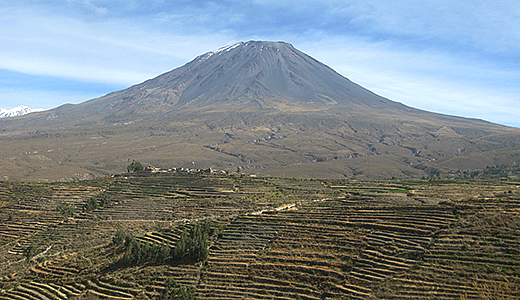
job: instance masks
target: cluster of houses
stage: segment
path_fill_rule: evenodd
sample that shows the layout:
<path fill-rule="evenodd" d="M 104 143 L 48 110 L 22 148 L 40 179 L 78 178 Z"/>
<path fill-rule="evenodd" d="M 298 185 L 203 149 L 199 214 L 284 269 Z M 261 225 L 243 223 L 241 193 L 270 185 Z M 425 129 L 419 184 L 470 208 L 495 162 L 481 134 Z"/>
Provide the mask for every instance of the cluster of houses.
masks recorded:
<path fill-rule="evenodd" d="M 228 174 L 232 173 L 226 170 L 220 170 L 212 168 L 202 169 L 193 168 L 189 168 L 179 167 L 181 168 L 174 167 L 167 169 L 160 168 L 152 166 L 148 166 L 144 168 L 145 173 L 146 172 L 155 173 L 182 173 L 203 174 L 217 173 L 220 174 Z"/>

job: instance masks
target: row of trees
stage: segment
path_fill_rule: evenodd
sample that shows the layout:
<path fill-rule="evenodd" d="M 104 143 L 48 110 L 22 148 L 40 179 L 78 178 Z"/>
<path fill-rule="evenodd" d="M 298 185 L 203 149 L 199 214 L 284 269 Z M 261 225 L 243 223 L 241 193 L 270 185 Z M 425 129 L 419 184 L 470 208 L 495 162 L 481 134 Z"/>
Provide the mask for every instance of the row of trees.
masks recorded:
<path fill-rule="evenodd" d="M 112 240 L 113 245 L 118 248 L 123 249 L 125 252 L 120 262 L 125 266 L 136 265 L 144 263 L 162 263 L 170 257 L 170 247 L 166 245 L 152 244 L 146 243 L 139 241 L 132 235 L 118 230 Z"/>
<path fill-rule="evenodd" d="M 450 179 L 473 179 L 496 178 L 516 178 L 520 177 L 520 167 L 513 165 L 500 165 L 498 166 L 488 166 L 484 169 L 459 170 L 455 171 L 450 171 L 442 173 L 439 171 L 427 177 L 423 177 L 423 179 L 433 180 Z"/>
<path fill-rule="evenodd" d="M 197 262 L 206 260 L 208 255 L 208 242 L 211 225 L 210 221 L 200 223 L 196 224 L 189 230 L 184 230 L 179 239 L 173 252 L 173 259 L 187 259 L 191 261 Z"/>
<path fill-rule="evenodd" d="M 155 263 L 160 264 L 170 260 L 172 261 L 197 262 L 206 260 L 208 255 L 208 239 L 211 228 L 211 222 L 207 221 L 193 225 L 192 227 L 183 231 L 173 250 L 167 245 L 146 243 L 138 240 L 132 235 L 119 230 L 115 234 L 112 241 L 113 246 L 125 252 L 120 262 L 125 266 L 137 265 L 147 263 Z"/>

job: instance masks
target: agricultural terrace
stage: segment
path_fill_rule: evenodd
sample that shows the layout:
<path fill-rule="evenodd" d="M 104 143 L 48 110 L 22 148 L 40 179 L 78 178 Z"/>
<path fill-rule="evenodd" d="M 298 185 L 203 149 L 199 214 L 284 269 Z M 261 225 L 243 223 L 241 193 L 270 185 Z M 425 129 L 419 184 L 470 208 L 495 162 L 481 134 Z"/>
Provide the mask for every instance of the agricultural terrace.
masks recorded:
<path fill-rule="evenodd" d="M 97 299 L 273 299 L 516 299 L 520 296 L 520 182 L 511 180 L 435 181 L 396 182 L 392 181 L 317 180 L 249 177 L 241 175 L 205 174 L 173 172 L 137 172 L 83 182 L 51 183 L 0 182 L 0 299 L 34 300 Z"/>

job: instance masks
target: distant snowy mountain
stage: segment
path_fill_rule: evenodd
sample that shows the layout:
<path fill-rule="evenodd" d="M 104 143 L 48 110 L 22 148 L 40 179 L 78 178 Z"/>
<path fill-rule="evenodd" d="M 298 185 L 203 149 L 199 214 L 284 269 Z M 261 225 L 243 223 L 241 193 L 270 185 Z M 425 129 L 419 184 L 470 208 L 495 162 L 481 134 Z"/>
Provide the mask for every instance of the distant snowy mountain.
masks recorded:
<path fill-rule="evenodd" d="M 43 109 L 32 109 L 29 107 L 22 105 L 18 106 L 11 109 L 4 109 L 0 108 L 0 118 L 10 117 L 14 117 L 24 115 L 33 112 L 43 111 Z"/>

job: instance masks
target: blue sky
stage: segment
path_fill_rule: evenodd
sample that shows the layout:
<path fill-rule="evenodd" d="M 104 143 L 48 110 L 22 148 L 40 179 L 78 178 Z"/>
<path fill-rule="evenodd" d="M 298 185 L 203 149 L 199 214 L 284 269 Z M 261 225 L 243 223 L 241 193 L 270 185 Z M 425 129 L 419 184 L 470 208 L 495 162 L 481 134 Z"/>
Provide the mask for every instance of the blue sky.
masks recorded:
<path fill-rule="evenodd" d="M 48 109 L 67 103 L 78 103 L 136 84 L 182 65 L 199 55 L 239 41 L 257 40 L 286 41 L 331 67 L 349 79 L 385 97 L 417 108 L 454 115 L 477 118 L 520 128 L 520 1 L 488 0 L 385 1 L 381 0 L 351 1 L 347 0 L 293 1 L 273 0 L 177 1 L 155 0 L 144 1 L 120 0 L 103 1 L 76 0 L 0 1 L 0 107 L 9 109 L 19 105 Z"/>

